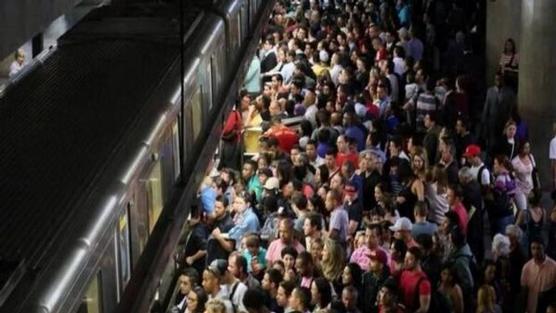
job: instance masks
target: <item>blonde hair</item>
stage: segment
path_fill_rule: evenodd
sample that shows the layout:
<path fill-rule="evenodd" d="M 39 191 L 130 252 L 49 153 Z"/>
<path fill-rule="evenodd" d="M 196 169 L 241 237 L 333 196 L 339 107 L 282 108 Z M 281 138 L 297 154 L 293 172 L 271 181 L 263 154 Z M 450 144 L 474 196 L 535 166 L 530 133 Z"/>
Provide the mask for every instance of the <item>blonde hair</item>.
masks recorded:
<path fill-rule="evenodd" d="M 417 176 L 421 176 L 423 179 L 426 175 L 426 171 L 429 166 L 428 157 L 426 151 L 423 147 L 419 146 L 415 146 L 414 151 L 414 152 L 411 157 L 411 168 Z M 423 165 L 422 169 L 416 169 L 413 162 L 415 158 L 416 157 L 417 157 L 421 159 L 423 163 Z"/>
<path fill-rule="evenodd" d="M 223 301 L 215 298 L 210 300 L 205 304 L 205 312 L 208 313 L 226 313 L 226 307 Z"/>
<path fill-rule="evenodd" d="M 324 243 L 324 248 L 328 251 L 329 257 L 321 262 L 323 275 L 326 279 L 330 281 L 334 281 L 341 277 L 345 264 L 345 258 L 344 253 L 341 247 L 338 242 L 332 239 L 326 239 Z"/>
<path fill-rule="evenodd" d="M 480 287 L 478 291 L 477 302 L 477 313 L 490 312 L 494 312 L 495 306 L 496 297 L 494 287 L 485 284 Z"/>

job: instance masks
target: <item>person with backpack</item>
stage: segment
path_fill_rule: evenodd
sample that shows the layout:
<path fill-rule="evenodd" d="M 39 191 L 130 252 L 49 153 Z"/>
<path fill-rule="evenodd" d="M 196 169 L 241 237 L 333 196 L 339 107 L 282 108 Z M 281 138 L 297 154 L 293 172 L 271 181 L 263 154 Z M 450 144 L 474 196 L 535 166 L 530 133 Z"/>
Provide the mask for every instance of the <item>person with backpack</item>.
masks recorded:
<path fill-rule="evenodd" d="M 492 233 L 496 234 L 500 233 L 504 235 L 506 227 L 514 222 L 514 204 L 513 200 L 517 189 L 515 179 L 511 176 L 512 166 L 507 156 L 499 155 L 494 158 L 494 168 L 495 179 L 489 195 L 485 198 L 487 210 L 492 227 Z"/>
<path fill-rule="evenodd" d="M 476 262 L 474 257 L 467 242 L 464 234 L 459 227 L 454 227 L 450 232 L 449 237 L 452 247 L 452 249 L 447 259 L 447 262 L 453 264 L 453 265 L 457 280 L 461 288 L 465 299 L 472 299 L 476 280 L 478 273 Z M 473 308 L 470 304 L 468 307 Z M 468 310 L 464 312 L 471 312 Z"/>
<path fill-rule="evenodd" d="M 398 281 L 402 302 L 406 309 L 406 312 L 424 313 L 429 312 L 431 301 L 431 284 L 427 276 L 421 267 L 422 252 L 420 248 L 415 246 L 408 249 L 405 256 L 404 264 L 404 268 L 399 276 Z"/>

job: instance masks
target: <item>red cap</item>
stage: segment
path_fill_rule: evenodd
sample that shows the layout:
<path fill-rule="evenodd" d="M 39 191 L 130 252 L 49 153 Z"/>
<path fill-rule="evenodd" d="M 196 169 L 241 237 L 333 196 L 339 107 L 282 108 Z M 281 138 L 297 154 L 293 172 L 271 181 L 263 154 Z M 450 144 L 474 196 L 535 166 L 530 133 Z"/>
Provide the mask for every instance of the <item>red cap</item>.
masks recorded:
<path fill-rule="evenodd" d="M 477 145 L 472 144 L 467 146 L 463 155 L 465 157 L 475 157 L 481 154 L 481 148 Z"/>
<path fill-rule="evenodd" d="M 378 261 L 383 264 L 386 265 L 388 257 L 387 256 L 386 252 L 380 249 L 374 249 L 376 250 L 372 250 L 368 256 L 371 260 L 375 260 Z"/>

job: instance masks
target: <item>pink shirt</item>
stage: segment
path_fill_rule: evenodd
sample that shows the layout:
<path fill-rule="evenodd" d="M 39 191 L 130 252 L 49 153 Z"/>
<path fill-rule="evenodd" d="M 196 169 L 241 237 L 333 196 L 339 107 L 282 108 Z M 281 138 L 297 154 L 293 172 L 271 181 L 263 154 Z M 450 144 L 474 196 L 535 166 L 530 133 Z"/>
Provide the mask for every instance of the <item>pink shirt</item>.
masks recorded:
<path fill-rule="evenodd" d="M 281 259 L 281 253 L 282 251 L 287 245 L 283 243 L 283 241 L 279 238 L 273 241 L 272 241 L 268 248 L 266 256 L 266 259 L 269 264 L 271 264 L 276 261 Z M 304 251 L 304 247 L 297 241 L 294 241 L 292 245 L 299 252 L 297 253 Z"/>
<path fill-rule="evenodd" d="M 528 288 L 527 311 L 529 313 L 535 313 L 537 309 L 537 303 L 538 297 L 541 292 L 546 291 L 556 286 L 556 262 L 546 255 L 545 261 L 540 265 L 536 263 L 533 258 L 524 265 L 521 276 L 521 285 Z"/>

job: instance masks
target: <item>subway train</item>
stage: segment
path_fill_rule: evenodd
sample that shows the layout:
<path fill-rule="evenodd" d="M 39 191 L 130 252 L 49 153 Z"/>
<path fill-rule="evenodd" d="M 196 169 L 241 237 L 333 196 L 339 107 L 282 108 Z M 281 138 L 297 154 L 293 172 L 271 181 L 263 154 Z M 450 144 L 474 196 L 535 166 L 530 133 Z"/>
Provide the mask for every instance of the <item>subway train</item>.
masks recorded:
<path fill-rule="evenodd" d="M 161 283 L 163 265 L 170 263 L 190 206 L 218 143 L 224 117 L 231 108 L 259 41 L 260 34 L 270 15 L 275 0 L 184 0 L 104 6 L 94 10 L 58 40 L 57 46 L 42 54 L 27 68 L 19 73 L 0 94 L 0 264 L 0 313 L 147 312 Z"/>

